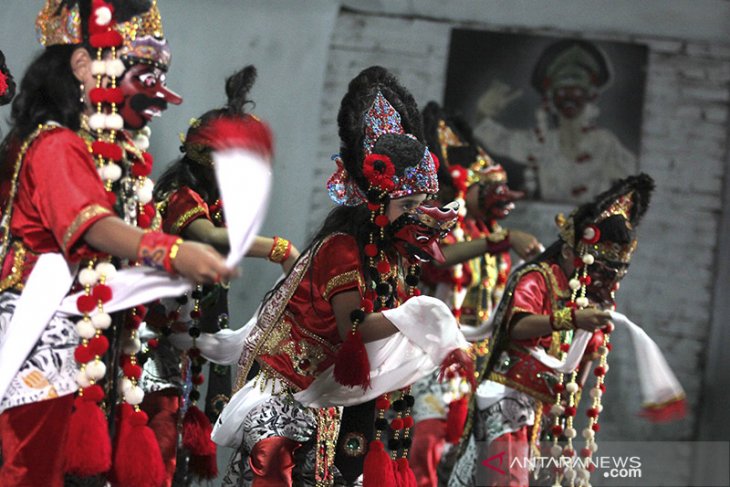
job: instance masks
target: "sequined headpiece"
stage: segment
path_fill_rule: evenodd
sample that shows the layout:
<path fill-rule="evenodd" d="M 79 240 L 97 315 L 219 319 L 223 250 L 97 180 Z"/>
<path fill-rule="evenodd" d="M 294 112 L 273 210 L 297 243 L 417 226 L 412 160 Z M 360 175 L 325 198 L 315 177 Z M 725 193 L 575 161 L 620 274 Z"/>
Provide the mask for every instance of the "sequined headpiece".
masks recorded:
<path fill-rule="evenodd" d="M 161 17 L 156 0 L 153 0 L 148 11 L 124 21 L 116 23 L 112 28 L 121 35 L 122 40 L 118 55 L 127 64 L 143 63 L 155 65 L 165 70 L 170 62 L 170 51 L 164 38 Z M 39 42 L 44 46 L 80 44 L 89 37 L 89 32 L 82 32 L 82 21 L 79 2 L 69 2 L 65 0 L 46 0 L 45 5 L 39 14 L 36 21 L 36 29 Z"/>
<path fill-rule="evenodd" d="M 387 191 L 391 199 L 399 198 L 418 193 L 434 194 L 438 192 L 438 180 L 437 175 L 438 163 L 431 151 L 426 147 L 421 158 L 416 164 L 406 167 L 402 176 L 396 175 L 394 170 L 387 174 L 388 183 L 384 183 L 383 189 Z M 367 165 L 368 157 L 372 155 L 377 141 L 383 136 L 389 134 L 401 135 L 417 141 L 416 137 L 404 131 L 400 115 L 379 90 L 372 104 L 363 117 L 364 136 L 363 147 L 365 158 L 362 164 Z M 336 159 L 338 168 L 328 181 L 327 186 L 330 197 L 334 202 L 341 205 L 354 206 L 364 203 L 367 199 L 364 190 L 358 186 L 345 169 L 341 160 Z"/>
<path fill-rule="evenodd" d="M 634 234 L 635 229 L 647 209 L 654 183 L 651 177 L 643 173 L 616 182 L 612 188 L 598 196 L 594 202 L 583 205 L 572 212 L 567 218 L 562 214 L 555 216 L 561 239 L 573 247 L 579 255 L 590 253 L 593 257 L 618 263 L 628 264 L 638 244 Z M 630 236 L 627 242 L 619 243 L 612 241 L 602 233 L 601 228 L 605 226 L 609 220 L 615 225 L 623 226 L 622 231 Z"/>

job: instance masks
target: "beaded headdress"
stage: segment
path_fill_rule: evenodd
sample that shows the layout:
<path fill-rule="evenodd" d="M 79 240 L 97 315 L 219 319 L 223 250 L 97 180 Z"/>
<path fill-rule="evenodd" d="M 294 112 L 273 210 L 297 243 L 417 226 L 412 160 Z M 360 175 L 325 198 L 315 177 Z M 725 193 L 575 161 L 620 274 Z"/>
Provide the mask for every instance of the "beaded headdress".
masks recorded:
<path fill-rule="evenodd" d="M 437 175 L 438 163 L 427 146 L 421 158 L 416 164 L 406 167 L 403 175 L 397 176 L 394 171 L 390 171 L 381 178 L 384 188 L 392 199 L 399 198 L 418 193 L 435 194 L 438 190 L 438 180 Z M 381 136 L 388 134 L 404 135 L 417 141 L 415 136 L 405 133 L 400 115 L 379 90 L 370 108 L 363 116 L 364 137 L 363 146 L 365 157 L 363 171 L 368 172 L 368 157 L 372 154 L 376 143 Z M 338 169 L 330 178 L 327 184 L 327 188 L 331 199 L 339 205 L 355 206 L 368 201 L 364 190 L 358 186 L 345 169 L 341 161 L 337 160 Z"/>

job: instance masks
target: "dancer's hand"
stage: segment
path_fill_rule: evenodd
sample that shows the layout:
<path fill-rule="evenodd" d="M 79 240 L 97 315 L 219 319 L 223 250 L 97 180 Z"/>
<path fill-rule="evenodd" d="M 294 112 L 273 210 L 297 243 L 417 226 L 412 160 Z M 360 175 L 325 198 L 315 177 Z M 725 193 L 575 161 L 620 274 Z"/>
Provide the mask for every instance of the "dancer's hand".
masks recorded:
<path fill-rule="evenodd" d="M 175 270 L 183 276 L 197 283 L 210 284 L 221 282 L 227 282 L 236 276 L 236 272 L 226 267 L 224 257 L 217 252 L 212 246 L 196 242 L 186 241 L 180 245 L 176 258 L 171 262 Z"/>
<path fill-rule="evenodd" d="M 592 332 L 605 326 L 609 323 L 610 318 L 610 314 L 608 311 L 604 311 L 594 308 L 586 308 L 586 309 L 575 310 L 575 324 L 576 328 L 583 329 Z"/>
<path fill-rule="evenodd" d="M 438 380 L 442 383 L 445 378 L 448 371 L 452 370 L 462 377 L 467 380 L 471 387 L 472 391 L 476 390 L 476 382 L 474 361 L 465 350 L 458 348 L 450 352 L 442 362 L 440 368 Z"/>

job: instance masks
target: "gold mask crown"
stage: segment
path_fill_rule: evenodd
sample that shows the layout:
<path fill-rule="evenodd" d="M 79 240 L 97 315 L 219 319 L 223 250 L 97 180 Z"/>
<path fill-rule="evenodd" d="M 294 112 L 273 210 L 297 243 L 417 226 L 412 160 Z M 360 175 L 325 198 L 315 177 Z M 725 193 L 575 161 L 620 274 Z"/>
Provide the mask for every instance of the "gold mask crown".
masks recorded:
<path fill-rule="evenodd" d="M 47 0 L 36 20 L 36 29 L 39 42 L 45 47 L 57 45 L 80 44 L 83 40 L 83 36 L 80 11 L 77 3 L 71 9 L 61 0 Z M 159 38 L 164 37 L 161 16 L 155 0 L 148 11 L 125 22 L 118 23 L 115 28 L 124 37 L 124 46 L 129 47 L 138 37 L 149 36 Z"/>

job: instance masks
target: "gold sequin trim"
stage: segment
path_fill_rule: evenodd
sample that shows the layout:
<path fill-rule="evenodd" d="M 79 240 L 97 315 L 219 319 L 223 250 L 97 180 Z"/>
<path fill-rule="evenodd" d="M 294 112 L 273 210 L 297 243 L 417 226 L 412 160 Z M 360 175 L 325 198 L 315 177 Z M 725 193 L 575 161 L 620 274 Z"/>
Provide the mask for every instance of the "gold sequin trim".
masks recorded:
<path fill-rule="evenodd" d="M 325 300 L 329 300 L 330 294 L 334 289 L 350 283 L 357 282 L 359 288 L 363 288 L 364 284 L 362 279 L 358 270 L 354 270 L 336 276 L 329 280 L 324 291 L 323 296 Z"/>
<path fill-rule="evenodd" d="M 64 235 L 62 243 L 62 247 L 64 251 L 68 250 L 68 244 L 71 239 L 79 229 L 79 228 L 91 219 L 100 215 L 113 214 L 110 210 L 98 204 L 93 204 L 84 208 L 74 220 L 68 228 Z"/>
<path fill-rule="evenodd" d="M 21 242 L 13 242 L 13 248 L 14 252 L 13 259 L 13 263 L 10 274 L 0 281 L 0 293 L 11 288 L 15 288 L 22 291 L 23 285 L 21 282 L 25 258 L 26 250 Z"/>
<path fill-rule="evenodd" d="M 488 380 L 505 385 L 529 395 L 534 398 L 545 403 L 551 404 L 555 404 L 555 397 L 540 393 L 524 385 L 514 381 L 498 373 L 493 372 L 489 375 Z"/>
<path fill-rule="evenodd" d="M 171 234 L 179 234 L 180 230 L 184 227 L 196 216 L 203 214 L 205 214 L 205 210 L 201 207 L 196 207 L 187 211 L 177 219 L 171 228 Z"/>

